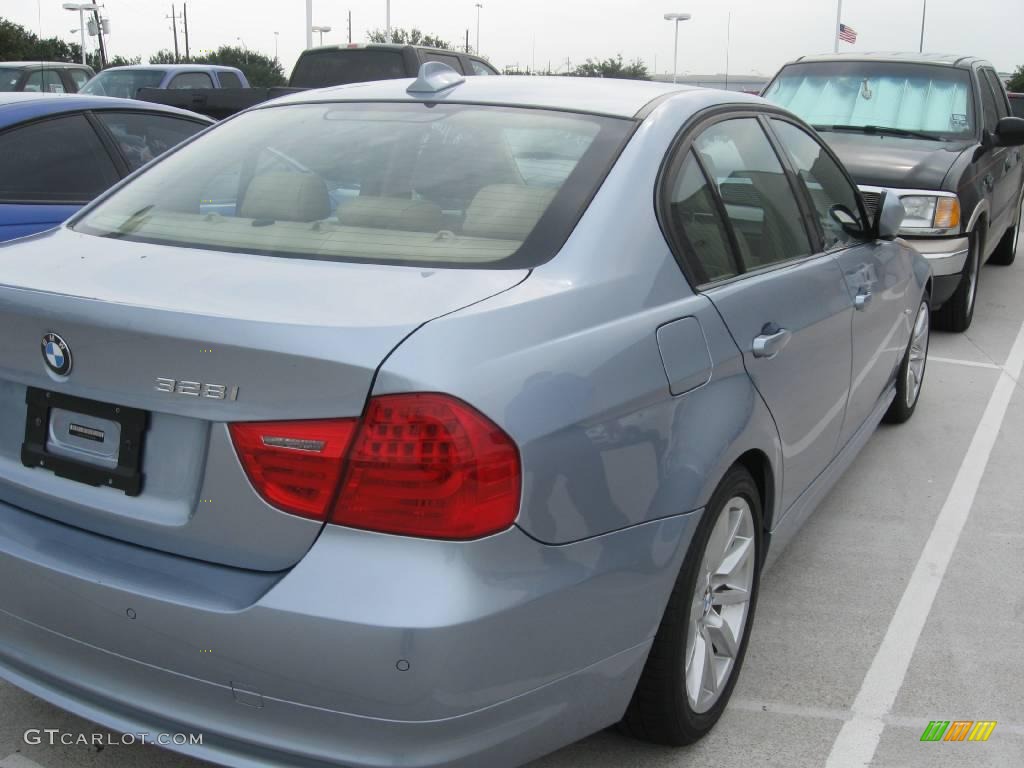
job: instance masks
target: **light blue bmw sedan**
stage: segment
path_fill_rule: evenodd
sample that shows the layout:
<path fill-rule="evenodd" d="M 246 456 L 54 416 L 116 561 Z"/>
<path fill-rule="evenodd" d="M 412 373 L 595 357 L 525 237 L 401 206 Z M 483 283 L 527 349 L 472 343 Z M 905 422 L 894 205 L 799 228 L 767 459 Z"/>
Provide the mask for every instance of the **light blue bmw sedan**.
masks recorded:
<path fill-rule="evenodd" d="M 60 707 L 184 752 L 231 766 L 514 766 L 614 723 L 642 738 L 682 746 L 708 733 L 728 703 L 750 637 L 761 574 L 882 422 L 909 419 L 921 392 L 928 342 L 930 273 L 925 261 L 897 238 L 903 208 L 888 196 L 871 219 L 847 173 L 805 123 L 753 96 L 647 83 L 566 78 L 467 78 L 428 63 L 417 78 L 304 92 L 251 109 L 192 139 L 111 190 L 60 228 L 0 249 L 0 676 Z"/>

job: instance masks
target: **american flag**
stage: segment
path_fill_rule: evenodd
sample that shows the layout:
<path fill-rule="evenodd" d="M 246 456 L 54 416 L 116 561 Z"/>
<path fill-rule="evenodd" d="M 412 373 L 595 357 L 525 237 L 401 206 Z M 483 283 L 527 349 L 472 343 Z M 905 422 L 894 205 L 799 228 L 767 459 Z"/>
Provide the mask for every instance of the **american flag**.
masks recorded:
<path fill-rule="evenodd" d="M 857 34 L 855 30 L 851 27 L 841 23 L 839 27 L 839 39 L 851 44 L 856 43 Z"/>

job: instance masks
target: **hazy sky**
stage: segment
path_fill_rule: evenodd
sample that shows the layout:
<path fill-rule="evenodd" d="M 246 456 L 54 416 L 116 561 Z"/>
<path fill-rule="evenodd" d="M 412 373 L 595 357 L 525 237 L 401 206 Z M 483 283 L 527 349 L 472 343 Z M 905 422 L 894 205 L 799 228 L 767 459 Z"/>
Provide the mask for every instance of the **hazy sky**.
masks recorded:
<path fill-rule="evenodd" d="M 671 72 L 674 26 L 662 18 L 666 11 L 691 12 L 693 19 L 680 25 L 679 71 L 700 74 L 724 72 L 726 63 L 727 18 L 731 10 L 730 73 L 770 75 L 783 62 L 798 55 L 831 50 L 836 10 L 836 0 L 482 0 L 480 31 L 482 53 L 499 66 L 510 64 L 564 67 L 567 56 L 575 64 L 587 59 L 622 54 L 625 59 L 642 58 L 651 70 Z M 188 0 L 190 43 L 193 51 L 241 41 L 250 48 L 273 55 L 276 30 L 279 34 L 279 55 L 287 75 L 304 44 L 305 0 Z M 992 61 L 1000 71 L 1011 71 L 1024 61 L 1024 0 L 929 0 L 924 50 L 979 55 Z M 844 0 L 843 21 L 859 32 L 856 45 L 841 44 L 841 50 L 917 50 L 923 0 Z M 145 56 L 161 48 L 174 47 L 169 23 L 170 0 L 106 0 L 105 7 L 114 29 L 107 39 L 112 54 Z M 391 0 L 392 26 L 416 27 L 462 45 L 468 28 L 473 45 L 476 37 L 476 0 Z M 333 26 L 323 42 L 347 42 L 346 12 L 352 10 L 353 41 L 362 42 L 368 29 L 385 26 L 385 0 L 314 0 L 314 24 Z M 57 35 L 76 42 L 78 15 L 61 9 L 62 0 L 2 0 L 0 14 L 45 36 Z"/>

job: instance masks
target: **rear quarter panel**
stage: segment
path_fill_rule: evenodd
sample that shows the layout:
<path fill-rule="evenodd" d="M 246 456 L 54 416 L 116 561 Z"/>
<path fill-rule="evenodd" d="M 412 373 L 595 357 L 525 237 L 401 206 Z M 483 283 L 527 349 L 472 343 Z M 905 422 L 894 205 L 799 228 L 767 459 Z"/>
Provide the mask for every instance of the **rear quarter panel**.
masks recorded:
<path fill-rule="evenodd" d="M 438 390 L 464 398 L 505 429 L 519 444 L 523 467 L 523 496 L 518 525 L 543 543 L 565 543 L 702 508 L 727 468 L 746 450 L 760 450 L 779 468 L 779 434 L 744 370 L 740 354 L 709 300 L 691 291 L 661 233 L 654 212 L 654 188 L 661 159 L 685 119 L 710 98 L 697 92 L 664 103 L 641 125 L 559 255 L 537 269 L 522 284 L 488 300 L 427 324 L 397 349 L 380 369 L 373 393 Z M 713 364 L 710 381 L 684 394 L 672 396 L 657 340 L 657 328 L 682 317 L 696 317 L 701 323 Z"/>

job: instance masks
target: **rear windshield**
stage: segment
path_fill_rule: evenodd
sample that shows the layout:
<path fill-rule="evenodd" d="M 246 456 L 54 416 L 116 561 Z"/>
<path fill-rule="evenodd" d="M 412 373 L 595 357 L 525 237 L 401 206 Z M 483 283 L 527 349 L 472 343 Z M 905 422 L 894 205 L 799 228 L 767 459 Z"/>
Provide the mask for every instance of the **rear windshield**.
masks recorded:
<path fill-rule="evenodd" d="M 142 70 L 126 71 L 108 70 L 95 76 L 81 89 L 80 93 L 86 94 L 126 98 L 135 98 L 138 90 L 144 87 L 158 87 L 166 74 L 163 70 Z"/>
<path fill-rule="evenodd" d="M 315 88 L 379 80 L 403 78 L 407 76 L 401 52 L 397 50 L 375 50 L 351 49 L 304 53 L 297 62 L 292 73 L 289 86 Z"/>
<path fill-rule="evenodd" d="M 966 138 L 974 135 L 974 117 L 969 72 L 951 67 L 893 62 L 861 61 L 799 63 L 786 66 L 764 93 L 765 98 L 794 112 L 816 128 L 873 126 L 926 134 L 938 138 Z"/>
<path fill-rule="evenodd" d="M 75 231 L 142 242 L 299 258 L 445 266 L 520 268 L 544 262 L 559 249 L 632 130 L 632 121 L 607 117 L 491 106 L 410 103 L 334 104 L 289 105 L 255 110 L 228 121 L 158 162 L 74 223 Z"/>

